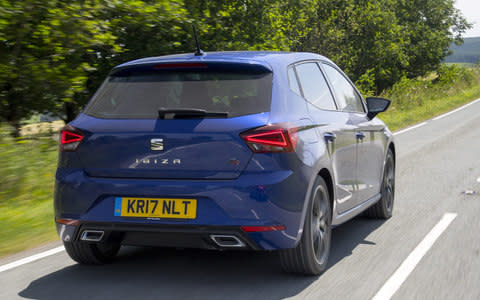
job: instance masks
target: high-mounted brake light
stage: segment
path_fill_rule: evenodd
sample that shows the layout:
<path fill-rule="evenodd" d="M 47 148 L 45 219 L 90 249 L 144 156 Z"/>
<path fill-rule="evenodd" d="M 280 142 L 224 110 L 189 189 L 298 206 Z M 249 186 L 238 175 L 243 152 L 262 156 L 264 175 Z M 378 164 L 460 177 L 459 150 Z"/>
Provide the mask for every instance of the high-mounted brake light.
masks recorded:
<path fill-rule="evenodd" d="M 256 153 L 286 152 L 294 152 L 297 144 L 297 134 L 296 129 L 292 128 L 288 129 L 274 125 L 268 125 L 262 127 L 247 131 L 240 134 L 241 138 L 245 141 L 251 150 Z"/>
<path fill-rule="evenodd" d="M 61 129 L 60 134 L 60 145 L 59 150 L 62 151 L 75 151 L 83 139 L 84 135 L 81 131 L 70 125 L 67 125 Z"/>
<path fill-rule="evenodd" d="M 207 64 L 203 63 L 165 63 L 163 64 L 159 64 L 154 66 L 154 69 L 172 69 L 191 68 L 207 68 Z"/>

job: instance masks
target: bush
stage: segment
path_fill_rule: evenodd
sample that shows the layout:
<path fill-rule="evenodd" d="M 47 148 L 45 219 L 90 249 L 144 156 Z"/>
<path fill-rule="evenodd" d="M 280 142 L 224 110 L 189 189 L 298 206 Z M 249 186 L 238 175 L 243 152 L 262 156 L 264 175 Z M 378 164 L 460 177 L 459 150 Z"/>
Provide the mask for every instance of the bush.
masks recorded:
<path fill-rule="evenodd" d="M 392 100 L 392 104 L 402 110 L 407 109 L 414 106 L 422 106 L 424 98 L 427 90 L 431 89 L 432 83 L 430 80 L 421 78 L 411 79 L 405 78 L 407 77 L 402 77 L 400 81 L 395 84 L 391 89 L 386 91 L 382 96 L 383 96 Z"/>
<path fill-rule="evenodd" d="M 446 87 L 447 88 L 459 83 L 471 84 L 475 77 L 473 69 L 460 66 L 455 64 L 449 65 L 443 64 L 438 68 L 437 72 L 437 78 L 433 81 L 437 84 L 442 87 Z"/>

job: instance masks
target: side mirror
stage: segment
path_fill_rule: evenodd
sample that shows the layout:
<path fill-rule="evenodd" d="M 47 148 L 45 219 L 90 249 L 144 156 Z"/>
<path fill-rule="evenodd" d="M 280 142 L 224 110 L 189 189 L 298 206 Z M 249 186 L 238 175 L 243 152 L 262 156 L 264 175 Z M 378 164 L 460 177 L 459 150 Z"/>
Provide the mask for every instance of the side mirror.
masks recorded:
<path fill-rule="evenodd" d="M 386 111 L 389 106 L 391 102 L 390 100 L 382 98 L 376 97 L 367 97 L 366 99 L 368 112 L 367 116 L 370 120 L 374 118 L 378 113 Z"/>

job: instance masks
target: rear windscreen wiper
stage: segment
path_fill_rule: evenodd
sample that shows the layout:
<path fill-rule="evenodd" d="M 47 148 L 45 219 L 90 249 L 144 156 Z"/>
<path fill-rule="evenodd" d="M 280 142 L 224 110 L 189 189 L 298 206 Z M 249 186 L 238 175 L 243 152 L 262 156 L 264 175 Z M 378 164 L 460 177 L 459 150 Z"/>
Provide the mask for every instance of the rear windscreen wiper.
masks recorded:
<path fill-rule="evenodd" d="M 220 118 L 224 117 L 228 117 L 228 112 L 210 112 L 202 109 L 188 108 L 158 108 L 158 117 L 164 119 L 168 119 L 191 118 L 195 118 L 216 117 Z"/>

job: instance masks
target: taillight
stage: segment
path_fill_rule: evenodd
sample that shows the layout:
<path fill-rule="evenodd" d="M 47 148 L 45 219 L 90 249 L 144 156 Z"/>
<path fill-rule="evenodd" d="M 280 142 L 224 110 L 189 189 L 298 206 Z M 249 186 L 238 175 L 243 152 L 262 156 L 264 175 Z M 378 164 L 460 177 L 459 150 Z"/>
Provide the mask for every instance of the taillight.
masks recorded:
<path fill-rule="evenodd" d="M 61 129 L 60 134 L 60 145 L 59 150 L 62 151 L 75 151 L 83 139 L 84 135 L 81 131 L 70 125 L 67 125 Z"/>
<path fill-rule="evenodd" d="M 268 125 L 244 132 L 240 134 L 241 138 L 245 141 L 251 150 L 256 153 L 286 152 L 294 152 L 297 144 L 297 134 L 296 129 L 289 129 L 274 125 Z"/>

